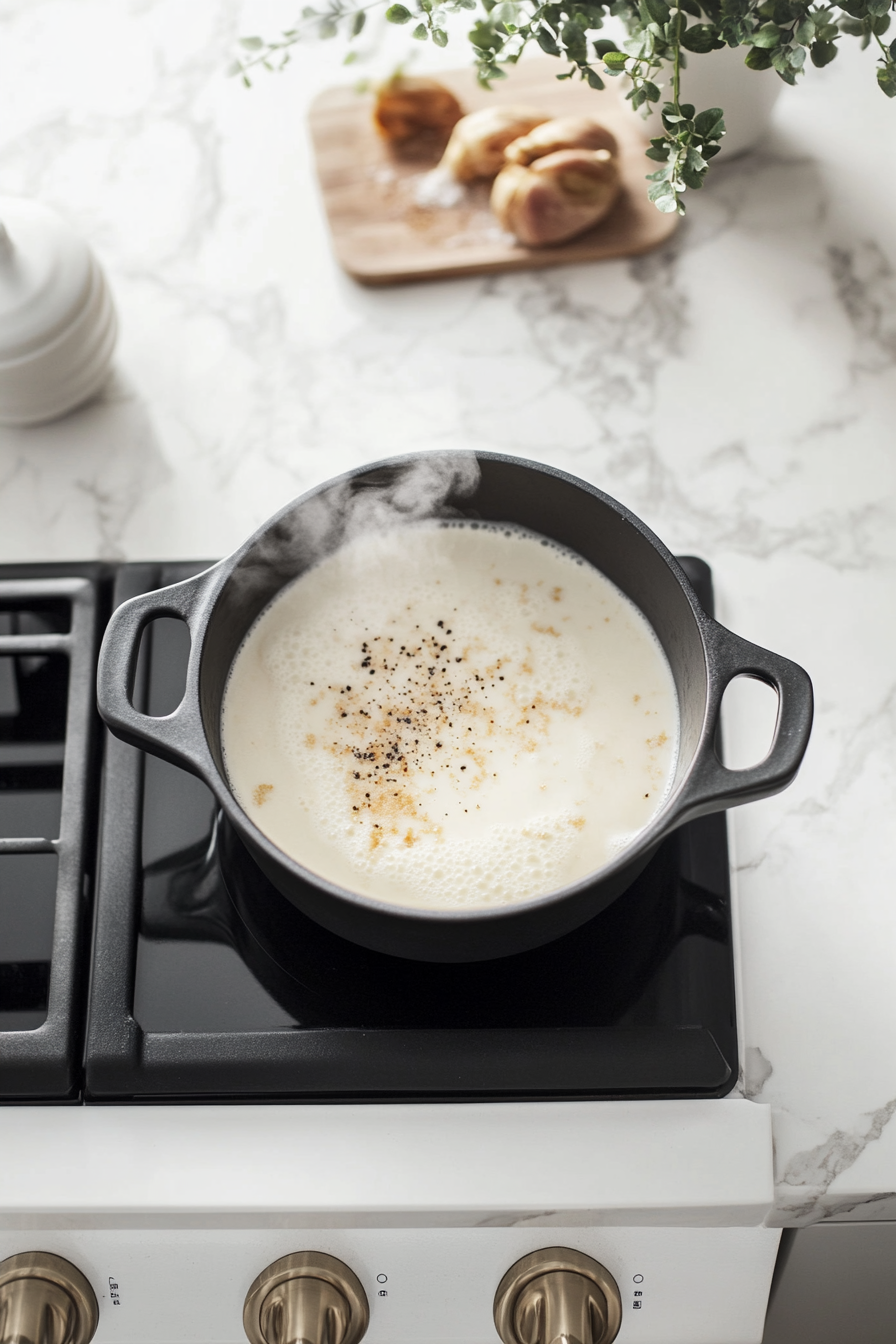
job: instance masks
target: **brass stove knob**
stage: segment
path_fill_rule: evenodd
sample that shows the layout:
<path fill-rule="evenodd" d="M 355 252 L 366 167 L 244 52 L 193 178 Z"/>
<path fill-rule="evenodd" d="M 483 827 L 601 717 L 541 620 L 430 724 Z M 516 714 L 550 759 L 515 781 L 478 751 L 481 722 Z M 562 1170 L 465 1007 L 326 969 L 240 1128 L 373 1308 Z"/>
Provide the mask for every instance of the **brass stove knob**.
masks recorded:
<path fill-rule="evenodd" d="M 87 1279 L 69 1262 L 55 1255 L 42 1252 L 16 1254 L 0 1263 L 0 1344 L 89 1344 L 97 1328 L 98 1318 L 97 1300 Z"/>
<path fill-rule="evenodd" d="M 365 1332 L 369 1321 L 368 1300 L 360 1282 L 344 1262 L 320 1252 L 302 1252 L 285 1256 L 271 1264 L 256 1278 L 246 1297 L 243 1314 L 243 1325 L 250 1344 L 358 1344 Z"/>
<path fill-rule="evenodd" d="M 496 1327 L 503 1344 L 611 1344 L 620 1329 L 622 1311 L 619 1290 L 613 1277 L 603 1265 L 583 1253 L 562 1247 L 552 1247 L 529 1254 L 515 1263 L 502 1279 L 495 1296 L 494 1317 Z"/>

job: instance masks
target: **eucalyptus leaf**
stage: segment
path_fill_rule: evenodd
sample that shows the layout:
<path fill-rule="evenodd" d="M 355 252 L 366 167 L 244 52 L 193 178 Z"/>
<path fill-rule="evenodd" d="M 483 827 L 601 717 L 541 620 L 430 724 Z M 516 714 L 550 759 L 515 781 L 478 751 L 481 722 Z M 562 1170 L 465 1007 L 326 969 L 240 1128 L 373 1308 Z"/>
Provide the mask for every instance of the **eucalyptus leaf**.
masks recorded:
<path fill-rule="evenodd" d="M 681 37 L 681 44 L 689 51 L 700 54 L 708 52 L 724 45 L 716 36 L 715 31 L 710 25 L 704 24 L 691 25 Z"/>
<path fill-rule="evenodd" d="M 560 48 L 553 33 L 546 26 L 540 26 L 536 33 L 536 40 L 539 47 L 547 54 L 557 56 L 561 54 Z"/>
<path fill-rule="evenodd" d="M 468 33 L 468 39 L 473 46 L 483 51 L 491 51 L 493 48 L 495 36 L 491 28 L 486 24 L 479 20 Z"/>
<path fill-rule="evenodd" d="M 569 20 L 563 27 L 560 35 L 567 55 L 572 60 L 583 63 L 587 61 L 587 54 L 584 30 L 576 20 Z"/>
<path fill-rule="evenodd" d="M 814 42 L 810 49 L 810 59 L 815 66 L 821 68 L 833 61 L 837 55 L 837 47 L 835 43 L 831 42 Z"/>
<path fill-rule="evenodd" d="M 790 65 L 787 52 L 775 52 L 772 57 L 772 65 L 782 80 L 786 83 L 792 86 L 796 83 L 796 76 Z"/>
<path fill-rule="evenodd" d="M 665 0 L 643 0 L 643 5 L 649 15 L 651 21 L 661 26 L 666 24 L 669 20 L 671 11 Z"/>
<path fill-rule="evenodd" d="M 664 34 L 666 41 L 672 45 L 679 44 L 684 33 L 687 27 L 687 22 L 685 14 L 682 11 L 678 10 L 671 14 L 669 22 L 665 25 Z M 685 59 L 682 54 L 681 59 Z"/>
<path fill-rule="evenodd" d="M 695 119 L 695 130 L 702 139 L 714 139 L 725 132 L 724 116 L 722 108 L 711 108 L 700 113 Z"/>
<path fill-rule="evenodd" d="M 779 48 L 783 39 L 782 30 L 772 23 L 762 25 L 753 35 L 753 44 L 758 47 L 768 49 Z"/>
<path fill-rule="evenodd" d="M 877 72 L 877 80 L 880 87 L 888 98 L 896 97 L 896 66 L 891 61 L 886 64 L 878 67 Z"/>

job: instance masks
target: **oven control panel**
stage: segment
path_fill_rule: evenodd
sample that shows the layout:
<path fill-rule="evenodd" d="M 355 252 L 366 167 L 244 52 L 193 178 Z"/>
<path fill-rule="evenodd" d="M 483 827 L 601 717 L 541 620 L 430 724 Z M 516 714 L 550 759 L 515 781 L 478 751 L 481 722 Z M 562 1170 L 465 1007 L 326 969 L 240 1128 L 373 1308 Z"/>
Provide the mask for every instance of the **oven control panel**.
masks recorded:
<path fill-rule="evenodd" d="M 218 1228 L 112 1228 L 0 1232 L 0 1260 L 36 1253 L 65 1260 L 90 1286 L 98 1307 L 94 1344 L 259 1344 L 277 1344 L 286 1339 L 340 1339 L 349 1344 L 455 1344 L 549 1344 L 559 1333 L 588 1344 L 760 1344 L 780 1232 L 767 1228 L 549 1227 L 258 1229 Z"/>

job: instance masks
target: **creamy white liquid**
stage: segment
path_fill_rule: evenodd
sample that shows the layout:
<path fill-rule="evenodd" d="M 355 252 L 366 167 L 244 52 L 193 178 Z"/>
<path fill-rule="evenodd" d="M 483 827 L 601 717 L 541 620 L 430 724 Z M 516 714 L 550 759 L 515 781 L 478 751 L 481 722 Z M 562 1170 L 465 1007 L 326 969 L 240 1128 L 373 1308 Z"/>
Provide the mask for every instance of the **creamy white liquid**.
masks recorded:
<path fill-rule="evenodd" d="M 274 844 L 312 871 L 350 890 L 405 906 L 472 908 L 523 901 L 583 878 L 608 862 L 646 826 L 664 798 L 674 769 L 678 735 L 677 701 L 671 670 L 648 621 L 608 579 L 578 557 L 530 533 L 495 525 L 425 523 L 353 540 L 284 589 L 254 623 L 233 663 L 223 703 L 222 730 L 228 780 L 241 807 Z"/>

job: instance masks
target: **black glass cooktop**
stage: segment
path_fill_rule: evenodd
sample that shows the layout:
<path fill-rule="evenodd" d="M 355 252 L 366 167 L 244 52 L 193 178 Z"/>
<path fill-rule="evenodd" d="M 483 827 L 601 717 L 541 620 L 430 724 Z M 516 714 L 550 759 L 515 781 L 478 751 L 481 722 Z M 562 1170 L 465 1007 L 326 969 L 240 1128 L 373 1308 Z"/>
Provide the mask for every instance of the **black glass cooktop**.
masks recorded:
<path fill-rule="evenodd" d="M 327 932 L 300 913 L 265 880 L 199 780 L 106 735 L 101 783 L 83 722 L 73 720 L 71 619 L 48 590 L 26 607 L 19 596 L 4 602 L 0 582 L 0 1096 L 107 1100 L 342 1100 L 721 1096 L 734 1086 L 737 1062 L 726 826 L 723 814 L 690 823 L 665 842 L 632 888 L 595 919 L 562 939 L 522 955 L 467 965 L 423 964 L 370 952 Z M 170 713 L 181 697 L 189 637 L 184 624 L 164 618 L 145 632 L 133 700 L 152 714 Z M 202 566 L 145 564 L 110 570 L 80 567 L 98 611 L 113 579 L 112 602 L 182 579 Z M 710 571 L 701 561 L 683 561 L 705 607 L 712 611 Z M 83 934 L 85 903 L 94 894 L 92 965 Z M 71 871 L 72 828 L 81 836 L 80 872 Z M 47 1033 L 52 1028 L 56 1079 L 47 1072 Z M 67 998 L 54 1006 L 53 981 L 67 985 Z M 29 648 L 9 636 L 34 626 Z M 91 804 L 101 791 L 98 843 Z M 89 1019 L 83 1035 L 83 1000 L 89 982 Z M 61 571 L 38 566 L 30 572 L 47 579 Z M 85 741 L 72 751 L 73 724 Z M 44 1050 L 42 1068 L 28 1055 Z M 83 929 L 72 930 L 72 907 Z"/>
<path fill-rule="evenodd" d="M 577 1096 L 718 1096 L 730 1090 L 736 1075 L 736 1045 L 725 818 L 721 815 L 692 823 L 666 842 L 633 888 L 588 925 L 553 943 L 523 955 L 466 965 L 423 964 L 370 952 L 329 933 L 301 914 L 268 883 L 217 810 L 206 786 L 179 769 L 110 740 L 107 745 L 95 966 L 86 1067 L 87 1094 L 95 1098 L 190 1096 L 344 1099 Z M 186 628 L 175 620 L 154 623 L 138 689 L 150 714 L 168 713 L 179 701 L 188 649 Z M 197 567 L 131 565 L 120 572 L 116 597 L 178 580 Z M 713 603 L 708 568 L 696 560 L 688 568 L 706 606 Z"/>

